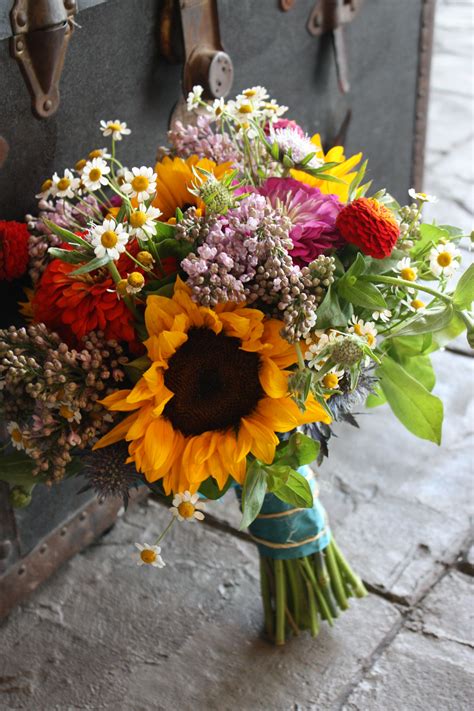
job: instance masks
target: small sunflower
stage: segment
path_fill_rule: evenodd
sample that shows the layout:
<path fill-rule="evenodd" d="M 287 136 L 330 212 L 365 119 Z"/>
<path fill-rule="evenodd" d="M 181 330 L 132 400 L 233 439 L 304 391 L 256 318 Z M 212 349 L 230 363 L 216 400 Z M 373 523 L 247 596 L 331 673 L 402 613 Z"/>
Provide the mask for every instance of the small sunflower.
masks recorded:
<path fill-rule="evenodd" d="M 190 192 L 196 179 L 193 169 L 204 169 L 219 179 L 232 168 L 231 163 L 225 163 L 218 165 L 214 162 L 206 158 L 198 158 L 198 156 L 191 156 L 185 160 L 181 158 L 171 158 L 166 156 L 154 166 L 157 175 L 156 188 L 156 196 L 153 201 L 153 206 L 159 208 L 162 214 L 161 220 L 167 221 L 175 217 L 177 207 L 183 211 L 189 207 L 194 206 L 204 211 L 205 206 L 203 201 L 197 196 Z"/>
<path fill-rule="evenodd" d="M 338 196 L 343 203 L 347 202 L 348 198 L 350 185 L 357 172 L 350 172 L 360 161 L 363 153 L 359 153 L 347 159 L 345 157 L 343 146 L 335 146 L 328 151 L 325 156 L 322 146 L 320 134 L 315 134 L 311 139 L 311 143 L 314 144 L 316 153 L 315 158 L 322 160 L 327 163 L 333 162 L 339 164 L 325 171 L 326 173 L 338 178 L 341 182 L 334 182 L 311 176 L 303 171 L 291 170 L 292 177 L 313 187 L 317 187 L 323 194 L 333 194 Z"/>
<path fill-rule="evenodd" d="M 172 299 L 153 295 L 148 298 L 145 319 L 149 337 L 145 344 L 152 365 L 131 390 L 117 391 L 103 400 L 102 404 L 111 410 L 132 412 L 94 446 L 103 447 L 124 439 L 129 442 L 129 459 L 150 483 L 162 478 L 165 493 L 193 492 L 211 475 L 222 489 L 230 475 L 241 484 L 244 480 L 248 453 L 268 464 L 273 462 L 278 441 L 277 432 L 287 432 L 302 424 L 317 421 L 329 422 L 330 418 L 310 394 L 303 414 L 290 396 L 288 389 L 289 367 L 298 360 L 295 348 L 280 337 L 282 323 L 275 319 L 265 320 L 262 311 L 229 303 L 219 305 L 215 311 L 192 302 L 189 288 L 178 278 Z"/>

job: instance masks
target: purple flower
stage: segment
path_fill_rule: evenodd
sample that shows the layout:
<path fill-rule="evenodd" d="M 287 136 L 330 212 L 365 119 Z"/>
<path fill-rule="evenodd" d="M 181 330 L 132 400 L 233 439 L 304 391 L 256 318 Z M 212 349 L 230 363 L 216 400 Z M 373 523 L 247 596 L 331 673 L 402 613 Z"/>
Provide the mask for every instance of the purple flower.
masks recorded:
<path fill-rule="evenodd" d="M 303 266 L 311 263 L 314 259 L 328 250 L 341 247 L 345 243 L 335 226 L 336 219 L 343 206 L 336 195 L 325 195 L 317 188 L 306 185 L 291 178 L 269 178 L 258 189 L 259 193 L 265 197 L 272 207 L 279 210 L 291 220 L 292 226 L 290 232 L 290 236 L 293 246 L 290 253 L 294 263 Z"/>

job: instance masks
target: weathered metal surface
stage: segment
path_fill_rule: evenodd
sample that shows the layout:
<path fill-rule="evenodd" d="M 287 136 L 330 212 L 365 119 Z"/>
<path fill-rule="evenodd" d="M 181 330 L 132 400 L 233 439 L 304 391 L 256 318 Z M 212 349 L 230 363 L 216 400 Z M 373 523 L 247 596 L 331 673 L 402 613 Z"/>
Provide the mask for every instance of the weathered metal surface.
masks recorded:
<path fill-rule="evenodd" d="M 26 555 L 21 558 L 13 565 L 8 568 L 7 572 L 0 576 L 0 619 L 8 614 L 13 607 L 25 598 L 46 579 L 63 563 L 92 542 L 113 524 L 121 504 L 119 500 L 108 501 L 102 504 L 94 499 L 63 521 L 46 536 Z"/>
<path fill-rule="evenodd" d="M 417 98 L 416 102 L 413 155 L 412 183 L 419 192 L 423 187 L 423 172 L 425 160 L 425 151 L 427 127 L 427 120 L 429 93 L 431 62 L 433 43 L 435 7 L 435 0 L 424 0 L 422 7 L 419 41 L 419 59 L 417 83 Z"/>
<path fill-rule="evenodd" d="M 67 47 L 74 29 L 73 20 L 77 8 L 75 0 L 15 0 L 10 16 L 13 34 L 10 44 L 12 57 L 17 60 L 31 96 L 33 113 L 39 118 L 48 118 L 56 112 L 60 101 L 59 85 Z"/>

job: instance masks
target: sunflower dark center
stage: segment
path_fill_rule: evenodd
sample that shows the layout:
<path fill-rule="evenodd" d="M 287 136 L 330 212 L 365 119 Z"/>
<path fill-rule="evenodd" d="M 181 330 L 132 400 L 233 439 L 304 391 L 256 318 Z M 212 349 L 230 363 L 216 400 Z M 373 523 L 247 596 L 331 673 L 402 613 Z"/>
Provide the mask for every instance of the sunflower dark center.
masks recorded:
<path fill-rule="evenodd" d="M 198 435 L 206 431 L 224 429 L 238 426 L 241 418 L 250 414 L 264 394 L 259 381 L 259 372 L 260 360 L 258 354 L 240 350 L 241 343 L 239 339 L 220 334 L 204 328 L 193 328 L 188 333 L 188 339 L 169 360 L 169 366 L 165 373 L 165 384 L 175 395 L 166 406 L 163 415 L 171 421 L 174 428 L 182 432 L 185 436 Z"/>

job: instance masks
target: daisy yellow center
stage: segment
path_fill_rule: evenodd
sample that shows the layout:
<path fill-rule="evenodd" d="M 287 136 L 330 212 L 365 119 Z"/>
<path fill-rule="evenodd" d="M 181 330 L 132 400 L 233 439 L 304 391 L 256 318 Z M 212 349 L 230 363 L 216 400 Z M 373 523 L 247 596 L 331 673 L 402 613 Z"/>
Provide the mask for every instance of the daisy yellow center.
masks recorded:
<path fill-rule="evenodd" d="M 440 267 L 444 268 L 448 266 L 452 263 L 452 256 L 449 252 L 445 251 L 438 254 L 437 258 L 437 262 Z"/>
<path fill-rule="evenodd" d="M 192 518 L 194 514 L 195 510 L 195 506 L 190 502 L 182 502 L 178 507 L 178 511 L 181 516 L 186 519 Z"/>
<path fill-rule="evenodd" d="M 101 243 L 104 248 L 111 248 L 115 247 L 118 241 L 117 233 L 111 230 L 106 230 L 101 236 Z"/>
<path fill-rule="evenodd" d="M 242 104 L 239 108 L 240 113 L 247 114 L 251 114 L 253 111 L 251 104 Z"/>
<path fill-rule="evenodd" d="M 264 105 L 265 109 L 273 111 L 277 111 L 277 107 L 278 108 L 276 105 L 269 103 L 265 103 Z"/>
<path fill-rule="evenodd" d="M 124 296 L 127 292 L 127 285 L 128 283 L 126 279 L 121 279 L 121 280 L 117 282 L 116 287 L 117 292 L 122 296 Z"/>
<path fill-rule="evenodd" d="M 121 126 L 120 123 L 113 122 L 109 124 L 108 128 L 112 129 L 114 131 L 119 131 L 121 130 Z"/>
<path fill-rule="evenodd" d="M 70 408 L 65 405 L 61 405 L 60 409 L 59 411 L 61 416 L 68 420 L 73 418 L 74 414 L 74 413 Z"/>
<path fill-rule="evenodd" d="M 149 181 L 146 176 L 138 175 L 133 178 L 131 182 L 132 187 L 136 192 L 140 192 L 148 189 L 149 185 Z"/>
<path fill-rule="evenodd" d="M 368 333 L 366 334 L 365 334 L 367 341 L 367 342 L 370 347 L 373 345 L 374 345 L 376 339 L 375 338 L 373 334 L 369 333 Z"/>
<path fill-rule="evenodd" d="M 88 155 L 89 158 L 91 159 L 101 157 L 103 152 L 102 151 L 101 149 L 94 149 L 96 150 L 92 150 Z"/>
<path fill-rule="evenodd" d="M 256 407 L 263 394 L 259 379 L 260 359 L 258 353 L 242 351 L 240 339 L 216 333 L 206 328 L 191 328 L 188 333 L 188 339 L 169 360 L 165 376 L 165 385 L 174 395 L 164 409 L 164 416 L 172 423 L 173 427 L 187 436 L 199 435 L 206 431 L 223 430 L 238 426 L 242 417 L 248 416 Z"/>
<path fill-rule="evenodd" d="M 415 281 L 416 279 L 416 271 L 411 267 L 406 267 L 400 270 L 402 271 L 400 272 L 401 276 L 404 280 L 411 281 Z"/>
<path fill-rule="evenodd" d="M 78 171 L 82 171 L 85 166 L 87 162 L 85 159 L 82 159 L 78 161 L 77 162 L 75 165 L 75 169 Z"/>
<path fill-rule="evenodd" d="M 52 180 L 50 179 L 48 179 L 44 181 L 41 186 L 41 191 L 45 191 L 50 189 L 52 186 Z"/>
<path fill-rule="evenodd" d="M 129 285 L 134 288 L 141 288 L 144 284 L 144 279 L 143 275 L 138 272 L 134 272 L 130 273 L 127 280 Z"/>
<path fill-rule="evenodd" d="M 361 324 L 356 323 L 354 326 L 354 331 L 358 336 L 362 336 L 363 335 L 362 328 L 360 325 Z"/>
<path fill-rule="evenodd" d="M 218 106 L 215 110 L 215 115 L 218 116 L 222 114 L 223 112 L 223 110 L 221 106 Z"/>
<path fill-rule="evenodd" d="M 153 265 L 154 261 L 153 257 L 151 253 L 146 251 L 140 251 L 137 255 L 137 260 L 145 267 L 150 267 Z"/>
<path fill-rule="evenodd" d="M 248 89 L 243 92 L 243 94 L 247 97 L 252 97 L 256 95 L 256 91 L 253 89 Z"/>
<path fill-rule="evenodd" d="M 67 189 L 71 184 L 71 180 L 65 177 L 64 177 L 59 180 L 57 185 L 60 191 L 67 190 Z"/>
<path fill-rule="evenodd" d="M 130 214 L 130 223 L 133 228 L 140 228 L 145 224 L 147 220 L 147 216 L 145 212 L 138 210 Z"/>
<path fill-rule="evenodd" d="M 15 428 L 11 433 L 11 438 L 14 442 L 19 443 L 21 443 L 23 439 L 22 435 L 19 429 Z"/>
<path fill-rule="evenodd" d="M 140 557 L 142 561 L 146 564 L 152 564 L 156 559 L 156 554 L 153 550 L 147 549 L 140 551 Z"/>
<path fill-rule="evenodd" d="M 332 389 L 336 388 L 339 382 L 339 380 L 338 376 L 334 373 L 327 373 L 323 378 L 322 382 L 323 382 L 324 387 L 328 389 Z"/>
<path fill-rule="evenodd" d="M 99 180 L 102 176 L 102 171 L 98 168 L 92 168 L 89 173 L 89 179 L 94 182 Z"/>
<path fill-rule="evenodd" d="M 418 299 L 415 299 L 411 301 L 411 305 L 413 308 L 417 310 L 422 308 L 426 305 L 425 304 L 422 300 Z"/>

